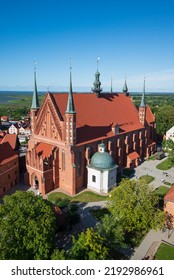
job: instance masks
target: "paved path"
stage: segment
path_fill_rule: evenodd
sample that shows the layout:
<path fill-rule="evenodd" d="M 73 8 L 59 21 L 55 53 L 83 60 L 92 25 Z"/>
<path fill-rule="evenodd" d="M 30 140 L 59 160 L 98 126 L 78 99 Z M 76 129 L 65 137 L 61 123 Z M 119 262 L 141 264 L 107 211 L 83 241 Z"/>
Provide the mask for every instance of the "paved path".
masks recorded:
<path fill-rule="evenodd" d="M 174 245 L 174 232 L 170 232 L 170 236 L 168 230 L 164 231 L 166 232 L 161 231 L 157 231 L 151 230 L 149 232 L 143 240 L 139 247 L 137 248 L 135 248 L 135 250 L 130 259 L 133 260 L 140 260 L 144 258 L 145 256 L 147 257 L 151 254 L 153 254 L 153 252 L 149 252 L 149 255 L 148 252 L 151 247 L 152 250 L 152 244 L 153 246 L 154 242 L 159 242 L 159 246 L 161 242 L 164 241 L 171 244 L 172 245 Z M 158 248 L 157 246 L 156 250 Z"/>
<path fill-rule="evenodd" d="M 79 213 L 81 217 L 82 228 L 84 231 L 89 227 L 95 227 L 97 222 L 96 220 L 93 216 L 90 211 L 93 209 L 97 209 L 105 207 L 106 203 L 106 201 L 100 201 L 96 202 L 84 203 L 79 203 Z"/>
<path fill-rule="evenodd" d="M 174 184 L 174 167 L 173 167 L 170 169 L 165 171 L 166 173 L 167 171 L 168 176 L 165 175 L 163 171 L 156 168 L 156 164 L 157 165 L 163 161 L 167 159 L 165 158 L 161 160 L 147 160 L 145 161 L 135 169 L 135 173 L 133 177 L 130 179 L 133 179 L 141 177 L 143 175 L 147 175 L 147 174 L 152 176 L 156 179 L 154 181 L 150 183 L 154 188 L 158 188 L 160 185 L 164 185 L 164 183 L 162 181 L 164 180 L 172 184 L 173 182 Z M 169 185 L 168 187 L 170 187 Z"/>
<path fill-rule="evenodd" d="M 157 169 L 156 166 L 158 164 L 167 158 L 160 160 L 149 160 L 144 162 L 139 166 L 135 170 L 135 175 L 130 179 L 135 179 L 148 174 L 156 178 L 151 184 L 155 189 L 161 185 L 165 185 L 161 180 L 166 180 L 167 182 L 174 183 L 174 166 L 169 170 L 167 170 L 168 176 L 165 175 L 162 170 Z M 164 232 L 160 231 L 156 231 L 150 230 L 149 232 L 143 240 L 139 247 L 136 248 L 130 258 L 132 260 L 140 260 L 147 256 L 148 250 L 153 251 L 157 246 L 157 244 L 160 244 L 162 240 L 174 245 L 174 231 L 169 238 L 168 231 Z M 79 206 L 79 212 L 81 216 L 81 223 L 80 229 L 85 230 L 89 227 L 95 227 L 96 223 L 97 223 L 95 219 L 90 212 L 91 209 L 104 207 L 107 201 L 100 201 L 102 202 L 80 203 Z M 27 186 L 22 185 L 24 184 L 20 184 L 13 188 L 7 194 L 11 194 L 17 190 L 17 189 L 22 190 L 30 190 L 36 193 L 36 189 L 35 191 L 34 188 Z M 170 186 L 166 186 L 170 188 Z"/>

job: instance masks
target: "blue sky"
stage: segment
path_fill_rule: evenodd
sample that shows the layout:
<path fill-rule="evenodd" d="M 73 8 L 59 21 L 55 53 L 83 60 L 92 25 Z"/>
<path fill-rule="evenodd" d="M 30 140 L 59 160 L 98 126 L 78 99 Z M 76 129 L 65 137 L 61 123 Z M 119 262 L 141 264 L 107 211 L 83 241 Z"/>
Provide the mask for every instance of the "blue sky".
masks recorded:
<path fill-rule="evenodd" d="M 128 87 L 130 91 L 142 91 L 144 74 L 146 78 L 146 91 L 174 91 L 174 4 L 172 0 L 161 1 L 151 0 L 142 1 L 92 0 L 85 1 L 69 0 L 64 1 L 54 0 L 0 0 L 0 90 L 33 90 L 33 61 L 37 59 L 37 81 L 39 90 L 67 90 L 69 83 L 69 61 L 71 56 L 73 69 L 73 90 L 81 90 L 90 91 L 93 84 L 97 57 L 100 57 L 99 68 L 103 90 L 109 90 L 111 77 L 113 77 L 113 89 L 118 92 L 122 89 L 126 72 Z"/>

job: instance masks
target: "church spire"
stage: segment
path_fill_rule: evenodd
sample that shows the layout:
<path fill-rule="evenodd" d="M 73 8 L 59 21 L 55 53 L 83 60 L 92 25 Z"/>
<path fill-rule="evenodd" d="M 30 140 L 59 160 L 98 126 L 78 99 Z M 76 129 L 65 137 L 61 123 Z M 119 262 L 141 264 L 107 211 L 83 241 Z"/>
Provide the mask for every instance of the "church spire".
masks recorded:
<path fill-rule="evenodd" d="M 145 98 L 145 76 L 144 78 L 144 83 L 142 96 L 141 101 L 140 107 L 146 107 Z"/>
<path fill-rule="evenodd" d="M 95 74 L 95 80 L 93 84 L 94 86 L 92 89 L 93 92 L 96 93 L 97 97 L 100 97 L 100 92 L 101 94 L 102 88 L 100 87 L 101 85 L 100 78 L 100 74 L 98 70 L 98 63 L 100 59 L 98 56 L 97 61 L 97 70 Z"/>
<path fill-rule="evenodd" d="M 113 92 L 113 80 L 111 75 L 111 95 Z"/>
<path fill-rule="evenodd" d="M 72 85 L 72 81 L 71 68 L 72 70 L 71 63 L 71 59 L 70 61 L 70 83 L 69 92 L 67 106 L 66 113 L 76 113 L 75 110 L 73 98 Z"/>
<path fill-rule="evenodd" d="M 126 79 L 126 75 L 125 78 L 125 82 L 123 87 L 123 91 L 126 96 L 129 96 L 127 84 Z"/>
<path fill-rule="evenodd" d="M 36 61 L 33 63 L 35 63 L 34 72 L 34 89 L 33 93 L 32 102 L 31 109 L 39 109 L 38 93 L 37 90 L 36 75 Z"/>

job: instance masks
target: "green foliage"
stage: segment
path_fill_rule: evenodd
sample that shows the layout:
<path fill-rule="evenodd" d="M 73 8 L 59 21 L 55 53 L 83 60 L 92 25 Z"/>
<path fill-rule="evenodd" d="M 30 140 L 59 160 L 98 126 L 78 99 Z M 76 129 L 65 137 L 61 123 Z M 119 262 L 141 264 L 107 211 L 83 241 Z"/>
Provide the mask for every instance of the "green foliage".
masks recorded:
<path fill-rule="evenodd" d="M 69 196 L 63 193 L 57 192 L 52 193 L 48 195 L 48 199 L 53 202 L 60 198 L 64 199 L 66 198 L 70 200 L 72 202 L 91 202 L 102 201 L 107 200 L 108 196 L 105 196 L 99 195 L 90 191 L 84 191 L 79 194 L 72 197 L 73 196 Z"/>
<path fill-rule="evenodd" d="M 158 169 L 163 170 L 169 170 L 173 165 L 174 167 L 174 163 L 169 159 L 171 158 L 167 158 L 167 159 L 163 161 L 155 167 Z"/>
<path fill-rule="evenodd" d="M 64 208 L 68 206 L 70 202 L 69 199 L 65 198 L 66 199 L 58 198 L 57 198 L 55 202 L 56 205 L 60 208 Z"/>
<path fill-rule="evenodd" d="M 174 127 L 174 120 L 173 105 L 169 104 L 171 105 L 168 105 L 160 106 L 156 112 L 157 131 L 158 134 L 164 135 L 168 129 L 169 130 L 173 125 Z"/>
<path fill-rule="evenodd" d="M 156 189 L 155 190 L 155 191 L 160 198 L 162 198 L 166 195 L 169 190 L 169 188 L 165 186 L 160 186 Z"/>
<path fill-rule="evenodd" d="M 104 238 L 97 232 L 92 228 L 88 228 L 85 232 L 81 232 L 79 235 L 77 239 L 76 240 L 74 236 L 73 239 L 73 245 L 70 251 L 69 252 L 69 257 L 70 259 L 81 260 L 105 260 L 109 258 L 108 248 L 106 248 L 104 244 L 105 242 Z"/>
<path fill-rule="evenodd" d="M 100 208 L 98 209 L 93 209 L 90 211 L 93 216 L 94 216 L 96 220 L 100 220 L 107 214 L 109 214 L 109 212 L 107 208 Z"/>
<path fill-rule="evenodd" d="M 78 210 L 79 209 L 78 205 L 74 203 L 70 203 L 69 207 L 69 211 L 72 212 L 74 212 Z"/>
<path fill-rule="evenodd" d="M 3 200 L 3 204 L 0 205 L 0 259 L 5 260 L 13 259 L 16 260 L 30 260 L 49 259 L 55 243 L 55 233 L 56 221 L 54 213 L 52 208 L 52 204 L 46 200 L 43 200 L 43 198 L 38 196 L 34 196 L 33 192 L 25 192 L 17 191 L 16 193 L 10 196 L 5 196 Z"/>
<path fill-rule="evenodd" d="M 106 247 L 110 248 L 111 249 L 115 248 L 114 249 L 122 247 L 125 247 L 124 238 L 124 229 L 122 225 L 118 219 L 115 215 L 110 215 L 106 214 L 97 226 L 97 230 L 100 235 L 104 238 Z"/>
<path fill-rule="evenodd" d="M 153 176 L 146 174 L 148 175 L 143 175 L 138 179 L 145 180 L 146 183 L 148 184 L 152 182 L 155 178 Z"/>
<path fill-rule="evenodd" d="M 63 250 L 55 249 L 52 254 L 51 256 L 51 260 L 66 260 L 66 254 L 65 250 Z"/>
<path fill-rule="evenodd" d="M 174 164 L 174 150 L 172 150 L 171 152 L 170 150 L 169 157 L 169 158 L 171 162 L 173 166 Z"/>
<path fill-rule="evenodd" d="M 162 143 L 162 145 L 163 149 L 167 151 L 174 150 L 174 142 L 170 139 L 166 140 L 165 139 Z"/>
<path fill-rule="evenodd" d="M 171 246 L 167 244 L 163 243 L 161 243 L 160 246 L 157 251 L 155 255 L 155 260 L 174 260 L 174 246 Z"/>
<path fill-rule="evenodd" d="M 158 209 L 158 195 L 149 187 L 145 181 L 141 180 L 136 180 L 138 181 L 132 180 L 124 179 L 116 189 L 112 191 L 111 196 L 108 203 L 108 208 L 114 218 L 122 225 L 124 230 L 128 233 L 135 237 L 140 233 L 143 234 L 150 228 L 156 229 L 158 228 L 162 228 L 164 222 L 165 216 L 163 212 Z"/>

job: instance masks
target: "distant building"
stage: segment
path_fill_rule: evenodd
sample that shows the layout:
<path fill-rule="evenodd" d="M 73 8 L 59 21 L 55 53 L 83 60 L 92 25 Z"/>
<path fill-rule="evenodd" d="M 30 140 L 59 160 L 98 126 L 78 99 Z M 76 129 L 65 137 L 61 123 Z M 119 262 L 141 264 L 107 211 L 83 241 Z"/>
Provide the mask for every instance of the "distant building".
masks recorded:
<path fill-rule="evenodd" d="M 1 116 L 1 121 L 4 122 L 8 122 L 9 120 L 8 116 Z"/>
<path fill-rule="evenodd" d="M 174 218 L 174 183 L 171 188 L 170 188 L 168 192 L 164 197 L 164 211 L 173 216 Z M 174 227 L 174 219 L 173 221 L 173 229 Z"/>
<path fill-rule="evenodd" d="M 174 126 L 170 128 L 166 133 L 166 140 L 171 139 L 174 143 Z"/>
<path fill-rule="evenodd" d="M 129 95 L 126 80 L 122 93 L 102 93 L 100 78 L 100 74 L 97 69 L 95 76 L 94 86 L 91 93 L 73 93 L 72 86 L 71 71 L 70 74 L 70 84 L 69 93 L 47 93 L 43 102 L 39 109 L 39 105 L 36 82 L 36 71 L 34 74 L 34 89 L 31 110 L 31 124 L 32 134 L 29 141 L 26 162 L 30 185 L 38 188 L 43 195 L 58 188 L 73 195 L 85 188 L 92 188 L 99 192 L 107 192 L 110 188 L 116 184 L 116 176 L 117 172 L 121 172 L 126 167 L 133 168 L 139 165 L 141 161 L 155 153 L 156 147 L 155 139 L 156 137 L 156 127 L 155 118 L 149 107 L 145 101 L 145 80 L 140 107 L 136 108 Z M 101 143 L 105 144 L 107 156 L 107 166 L 101 162 L 101 155 L 95 153 L 100 153 Z M 98 167 L 96 161 L 100 161 Z M 105 179 L 105 183 L 101 182 Z"/>
<path fill-rule="evenodd" d="M 19 133 L 20 126 L 16 123 L 17 124 L 13 124 L 9 127 L 8 132 L 9 130 L 9 134 L 14 134 L 18 135 Z"/>

